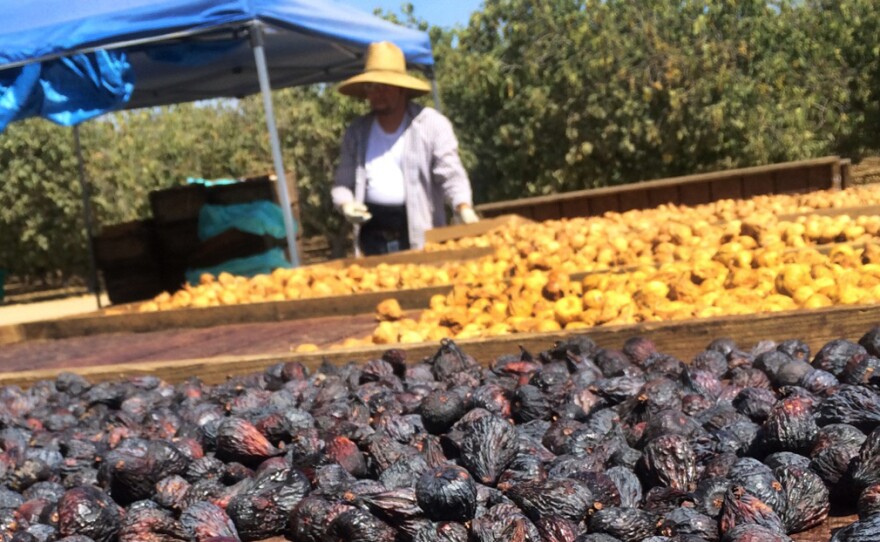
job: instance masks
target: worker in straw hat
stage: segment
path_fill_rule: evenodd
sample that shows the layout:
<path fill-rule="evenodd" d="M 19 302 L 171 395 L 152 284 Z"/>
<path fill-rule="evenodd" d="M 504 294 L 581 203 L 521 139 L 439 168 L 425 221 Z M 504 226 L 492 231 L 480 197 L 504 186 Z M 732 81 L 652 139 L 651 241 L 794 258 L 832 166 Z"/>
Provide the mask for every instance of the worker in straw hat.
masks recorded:
<path fill-rule="evenodd" d="M 472 207 L 472 192 L 470 182 L 459 158 L 458 143 L 449 120 L 436 110 L 413 103 L 410 99 L 427 93 L 431 90 L 427 82 L 407 74 L 404 53 L 390 41 L 370 44 L 367 52 L 364 72 L 350 78 L 339 85 L 338 89 L 342 94 L 369 101 L 371 112 L 354 120 L 345 133 L 331 194 L 334 204 L 355 227 L 356 247 L 364 255 L 380 254 L 424 246 L 426 230 L 446 224 L 445 201 L 453 209 L 456 221 L 470 223 L 479 220 Z"/>

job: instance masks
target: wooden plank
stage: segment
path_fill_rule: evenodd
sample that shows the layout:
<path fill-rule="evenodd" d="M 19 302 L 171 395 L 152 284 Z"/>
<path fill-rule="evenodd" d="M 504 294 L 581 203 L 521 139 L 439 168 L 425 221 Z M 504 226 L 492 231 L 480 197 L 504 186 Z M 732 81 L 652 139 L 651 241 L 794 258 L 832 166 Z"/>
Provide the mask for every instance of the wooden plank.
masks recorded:
<path fill-rule="evenodd" d="M 652 207 L 655 207 L 664 204 L 671 203 L 676 204 L 679 200 L 679 186 L 657 186 L 647 190 L 647 197 Z"/>
<path fill-rule="evenodd" d="M 712 201 L 710 188 L 710 184 L 707 182 L 703 182 L 699 183 L 691 183 L 686 186 L 682 186 L 679 192 L 679 196 L 678 203 L 683 205 L 694 206 L 711 202 Z"/>
<path fill-rule="evenodd" d="M 638 209 L 638 210 L 650 208 L 651 205 L 646 191 L 631 191 L 620 195 L 619 199 L 620 201 L 620 212 L 624 212 L 629 210 Z"/>
<path fill-rule="evenodd" d="M 709 181 L 710 196 L 714 201 L 725 199 L 743 199 L 743 186 L 742 177 L 735 177 L 733 178 L 720 179 Z"/>
<path fill-rule="evenodd" d="M 547 349 L 557 342 L 576 334 L 586 334 L 602 347 L 620 349 L 629 337 L 640 336 L 652 339 L 658 350 L 688 362 L 714 339 L 731 337 L 742 349 L 748 349 L 763 340 L 780 341 L 795 338 L 804 340 L 814 352 L 831 340 L 841 338 L 856 341 L 880 322 L 880 305 L 840 306 L 820 309 L 678 321 L 644 323 L 624 326 L 599 326 L 586 331 L 515 334 L 486 339 L 475 339 L 456 341 L 461 347 L 483 365 L 488 365 L 499 356 L 518 352 L 520 346 L 535 352 Z M 95 381 L 118 380 L 129 376 L 151 374 L 172 382 L 178 382 L 197 375 L 208 383 L 218 383 L 233 375 L 241 375 L 263 370 L 276 363 L 295 361 L 313 369 L 326 362 L 337 364 L 374 359 L 387 349 L 387 345 L 363 347 L 307 353 L 293 353 L 221 357 L 164 362 L 147 362 L 128 365 L 25 371 L 0 374 L 0 385 L 29 385 L 39 380 L 53 378 L 62 370 L 72 370 Z M 436 352 L 438 345 L 433 343 L 392 346 L 405 349 L 409 360 L 419 360 Z"/>
<path fill-rule="evenodd" d="M 559 219 L 561 216 L 561 207 L 559 202 L 555 201 L 544 202 L 534 205 L 531 214 L 531 218 L 535 221 L 541 222 L 548 220 Z"/>
<path fill-rule="evenodd" d="M 610 194 L 608 195 L 598 195 L 589 199 L 590 202 L 590 206 L 593 216 L 600 216 L 607 212 L 619 212 L 620 208 L 617 194 Z"/>
<path fill-rule="evenodd" d="M 794 221 L 801 217 L 813 215 L 831 217 L 845 215 L 852 217 L 867 216 L 876 216 L 880 215 L 880 205 L 865 205 L 867 206 L 844 207 L 818 209 L 814 209 L 806 212 L 777 215 L 777 218 L 781 221 Z"/>
<path fill-rule="evenodd" d="M 364 267 L 375 267 L 382 264 L 425 264 L 429 265 L 447 262 L 477 259 L 493 253 L 494 249 L 490 247 L 471 247 L 467 248 L 430 251 L 418 250 L 411 250 L 382 255 L 361 257 L 355 257 L 328 261 L 317 265 L 336 268 L 343 268 L 355 264 Z"/>
<path fill-rule="evenodd" d="M 476 209 L 485 216 L 494 216 L 505 213 L 512 213 L 529 216 L 529 208 L 545 202 L 554 202 L 571 199 L 591 198 L 597 196 L 639 191 L 698 183 L 715 182 L 743 177 L 758 178 L 765 176 L 770 180 L 775 172 L 796 169 L 823 168 L 829 165 L 839 165 L 840 156 L 828 156 L 815 159 L 726 170 L 630 183 L 622 185 L 575 191 L 552 195 L 496 202 L 477 205 Z M 747 193 L 742 197 L 750 197 Z"/>
<path fill-rule="evenodd" d="M 759 195 L 774 193 L 775 190 L 774 175 L 771 171 L 758 174 L 750 175 L 744 175 L 742 178 L 742 198 L 750 198 L 754 196 Z"/>
<path fill-rule="evenodd" d="M 584 217 L 593 215 L 589 199 L 579 199 L 577 200 L 564 200 L 560 202 L 561 212 L 561 218 L 569 218 Z"/>
<path fill-rule="evenodd" d="M 14 324 L 12 325 L 0 326 L 0 345 L 11 344 L 24 341 L 26 336 L 20 324 Z"/>
<path fill-rule="evenodd" d="M 801 193 L 809 190 L 809 169 L 793 169 L 789 170 L 776 172 L 776 193 Z"/>
<path fill-rule="evenodd" d="M 844 189 L 852 185 L 852 160 L 847 158 L 841 160 L 837 169 L 837 181 L 836 185 L 830 188 L 837 188 Z"/>
<path fill-rule="evenodd" d="M 372 313 L 379 302 L 390 297 L 395 297 L 404 309 L 428 307 L 431 296 L 450 292 L 453 286 L 437 286 L 426 288 L 362 293 L 340 296 L 287 301 L 246 304 L 190 309 L 171 310 L 145 313 L 107 314 L 87 315 L 62 319 L 18 324 L 18 329 L 0 333 L 0 344 L 13 344 L 20 341 L 56 339 L 125 332 L 144 332 L 180 328 L 203 328 L 227 324 L 300 320 L 331 316 L 342 316 Z"/>
<path fill-rule="evenodd" d="M 425 235 L 426 242 L 439 243 L 450 240 L 482 235 L 491 231 L 501 228 L 515 227 L 532 221 L 517 215 L 509 214 L 483 219 L 476 223 L 472 224 L 464 224 L 450 225 L 432 229 L 427 231 Z"/>
<path fill-rule="evenodd" d="M 806 191 L 811 191 L 826 190 L 840 188 L 839 182 L 835 186 L 835 168 L 830 164 L 824 168 L 811 168 L 806 170 Z"/>

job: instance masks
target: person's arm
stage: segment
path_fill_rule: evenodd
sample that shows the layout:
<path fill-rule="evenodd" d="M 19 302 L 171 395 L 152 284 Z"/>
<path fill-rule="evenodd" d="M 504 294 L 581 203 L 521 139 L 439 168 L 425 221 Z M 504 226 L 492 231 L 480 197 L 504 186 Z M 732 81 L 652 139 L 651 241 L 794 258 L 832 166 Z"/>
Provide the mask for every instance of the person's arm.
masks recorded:
<path fill-rule="evenodd" d="M 444 116 L 438 113 L 431 116 L 428 123 L 430 135 L 428 140 L 433 142 L 432 175 L 434 182 L 440 184 L 445 197 L 458 216 L 463 219 L 462 212 L 466 215 L 471 214 L 475 218 L 472 208 L 472 190 L 469 178 L 461 162 L 458 150 L 458 142 L 453 130 L 451 122 Z"/>
<path fill-rule="evenodd" d="M 341 209 L 344 204 L 354 201 L 354 194 L 357 164 L 357 156 L 355 136 L 355 132 L 352 127 L 349 127 L 344 134 L 340 152 L 340 159 L 335 172 L 333 186 L 331 189 L 331 196 L 334 206 Z"/>

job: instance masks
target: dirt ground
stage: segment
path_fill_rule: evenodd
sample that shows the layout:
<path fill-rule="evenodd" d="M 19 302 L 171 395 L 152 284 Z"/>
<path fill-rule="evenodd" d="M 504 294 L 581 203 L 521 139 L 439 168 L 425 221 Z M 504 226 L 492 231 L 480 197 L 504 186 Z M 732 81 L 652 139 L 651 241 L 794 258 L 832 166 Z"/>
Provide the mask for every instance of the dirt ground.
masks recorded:
<path fill-rule="evenodd" d="M 94 294 L 42 301 L 22 303 L 8 302 L 0 303 L 0 325 L 9 325 L 21 323 L 56 319 L 74 315 L 83 314 L 99 310 L 98 301 Z M 101 306 L 107 308 L 110 304 L 106 295 L 102 295 Z"/>

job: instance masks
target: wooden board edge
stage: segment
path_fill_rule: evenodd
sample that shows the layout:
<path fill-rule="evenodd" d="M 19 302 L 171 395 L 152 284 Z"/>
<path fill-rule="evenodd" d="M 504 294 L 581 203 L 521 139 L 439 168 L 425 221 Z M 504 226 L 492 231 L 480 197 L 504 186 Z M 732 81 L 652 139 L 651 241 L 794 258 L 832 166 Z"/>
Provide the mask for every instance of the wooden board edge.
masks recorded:
<path fill-rule="evenodd" d="M 0 346 L 14 344 L 26 341 L 27 340 L 25 332 L 20 324 L 12 324 L 10 325 L 6 325 L 0 326 Z"/>
<path fill-rule="evenodd" d="M 72 318 L 22 323 L 9 330 L 0 327 L 0 345 L 7 334 L 13 342 L 32 340 L 59 339 L 122 332 L 146 332 L 180 328 L 202 328 L 220 325 L 295 320 L 332 316 L 340 316 L 371 313 L 382 300 L 395 297 L 404 309 L 428 308 L 431 297 L 439 294 L 444 295 L 453 289 L 453 285 L 440 285 L 422 288 L 359 293 L 328 297 L 320 297 L 289 301 L 231 305 L 196 309 L 186 309 L 113 315 L 88 315 Z"/>
<path fill-rule="evenodd" d="M 747 350 L 764 340 L 780 341 L 795 338 L 804 340 L 814 352 L 831 340 L 843 338 L 855 341 L 880 323 L 880 304 L 854 306 L 840 306 L 809 310 L 798 310 L 773 313 L 596 327 L 585 330 L 514 334 L 456 341 L 463 350 L 486 367 L 500 355 L 518 354 L 520 346 L 534 353 L 550 348 L 555 344 L 576 335 L 586 335 L 603 348 L 620 349 L 628 338 L 637 336 L 646 337 L 653 341 L 658 351 L 675 356 L 687 363 L 714 339 L 731 338 L 742 348 Z M 0 373 L 0 385 L 28 386 L 39 380 L 50 379 L 65 371 L 74 372 L 96 381 L 115 380 L 138 375 L 151 374 L 175 383 L 196 375 L 207 383 L 219 383 L 231 376 L 261 371 L 274 364 L 286 362 L 299 362 L 308 368 L 315 369 L 323 363 L 342 364 L 352 362 L 361 363 L 378 357 L 389 348 L 405 349 L 409 363 L 416 362 L 436 352 L 440 343 L 409 344 L 377 345 L 304 353 L 275 353 L 263 355 L 237 356 L 75 368 Z"/>
<path fill-rule="evenodd" d="M 461 224 L 449 225 L 429 230 L 425 233 L 426 242 L 431 243 L 441 243 L 466 237 L 472 237 L 486 234 L 497 229 L 507 227 L 516 227 L 528 223 L 533 223 L 534 221 L 528 218 L 514 214 L 505 214 L 482 219 L 474 224 Z"/>
<path fill-rule="evenodd" d="M 543 203 L 603 195 L 614 193 L 642 190 L 668 186 L 677 186 L 740 177 L 774 173 L 796 169 L 819 167 L 839 164 L 840 156 L 831 155 L 820 158 L 726 170 L 659 179 L 643 180 L 625 184 L 563 193 L 487 203 L 474 206 L 478 212 L 490 212 L 503 210 L 507 213 L 515 213 L 514 209 L 518 209 L 530 207 Z M 833 179 L 829 179 L 828 189 L 833 187 Z"/>

